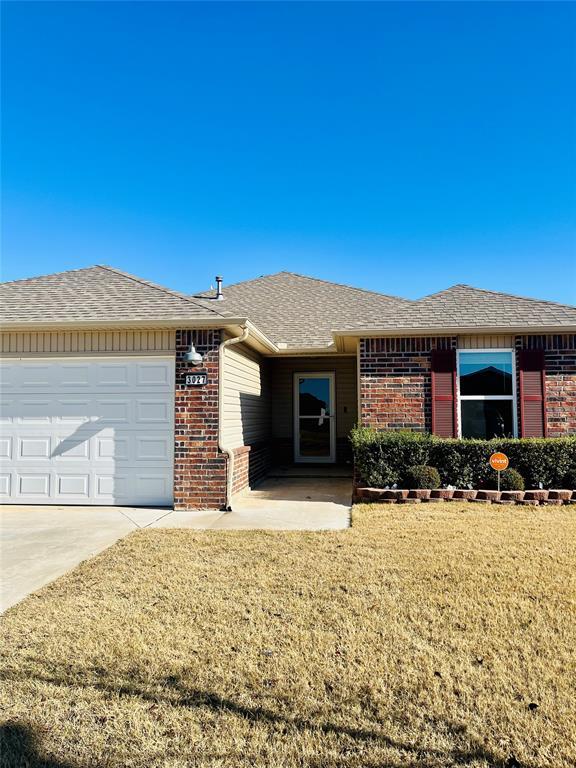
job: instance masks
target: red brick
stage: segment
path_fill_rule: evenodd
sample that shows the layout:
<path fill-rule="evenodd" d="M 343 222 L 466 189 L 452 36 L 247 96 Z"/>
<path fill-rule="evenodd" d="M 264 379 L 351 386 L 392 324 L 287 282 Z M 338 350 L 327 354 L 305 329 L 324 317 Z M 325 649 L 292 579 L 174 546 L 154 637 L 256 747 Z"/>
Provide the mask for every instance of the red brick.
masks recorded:
<path fill-rule="evenodd" d="M 222 508 L 226 500 L 226 457 L 218 450 L 218 389 L 219 385 L 218 350 L 221 339 L 221 330 L 207 330 L 197 331 L 181 330 L 176 332 L 175 430 L 174 493 L 174 509 L 211 508 Z M 194 367 L 184 361 L 183 357 L 192 340 L 204 359 L 201 366 Z M 190 387 L 185 384 L 185 375 L 194 372 L 207 372 L 208 384 L 202 387 Z"/>

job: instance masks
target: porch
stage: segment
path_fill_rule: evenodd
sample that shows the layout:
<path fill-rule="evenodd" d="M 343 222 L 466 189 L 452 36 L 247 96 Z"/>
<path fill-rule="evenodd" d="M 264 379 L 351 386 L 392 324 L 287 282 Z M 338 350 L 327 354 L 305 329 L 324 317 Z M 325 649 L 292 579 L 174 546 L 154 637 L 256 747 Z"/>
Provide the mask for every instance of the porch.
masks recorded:
<path fill-rule="evenodd" d="M 315 480 L 320 484 L 326 481 L 350 483 L 352 475 L 352 457 L 348 436 L 358 417 L 357 361 L 355 355 L 338 355 L 274 357 L 264 357 L 241 344 L 227 349 L 224 370 L 224 417 L 223 430 L 226 442 L 233 450 L 233 498 L 238 499 L 249 490 L 258 489 L 264 480 L 273 487 L 273 481 L 286 478 Z"/>

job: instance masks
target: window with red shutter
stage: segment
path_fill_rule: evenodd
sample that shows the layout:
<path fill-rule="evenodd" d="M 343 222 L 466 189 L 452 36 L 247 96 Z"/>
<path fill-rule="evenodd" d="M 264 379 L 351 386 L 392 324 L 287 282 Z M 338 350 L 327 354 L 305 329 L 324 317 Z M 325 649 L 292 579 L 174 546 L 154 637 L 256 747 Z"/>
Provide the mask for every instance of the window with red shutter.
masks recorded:
<path fill-rule="evenodd" d="M 543 350 L 521 350 L 519 354 L 520 384 L 520 401 L 521 431 L 522 437 L 546 437 L 546 403 L 545 380 L 545 360 Z"/>
<path fill-rule="evenodd" d="M 457 437 L 456 400 L 456 354 L 454 350 L 433 350 L 431 362 L 432 380 L 432 433 L 442 437 Z"/>

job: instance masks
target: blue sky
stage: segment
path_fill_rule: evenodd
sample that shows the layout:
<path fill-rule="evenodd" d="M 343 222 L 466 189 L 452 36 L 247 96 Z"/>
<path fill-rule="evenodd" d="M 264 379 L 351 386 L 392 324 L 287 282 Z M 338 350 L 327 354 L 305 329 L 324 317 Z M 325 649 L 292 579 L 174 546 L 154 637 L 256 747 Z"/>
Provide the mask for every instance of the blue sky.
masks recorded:
<path fill-rule="evenodd" d="M 220 272 L 228 283 L 284 269 L 413 298 L 458 282 L 566 302 L 576 302 L 576 5 L 569 3 L 86 3 L 3 3 L 3 280 L 106 263 L 183 291 L 206 288 Z"/>

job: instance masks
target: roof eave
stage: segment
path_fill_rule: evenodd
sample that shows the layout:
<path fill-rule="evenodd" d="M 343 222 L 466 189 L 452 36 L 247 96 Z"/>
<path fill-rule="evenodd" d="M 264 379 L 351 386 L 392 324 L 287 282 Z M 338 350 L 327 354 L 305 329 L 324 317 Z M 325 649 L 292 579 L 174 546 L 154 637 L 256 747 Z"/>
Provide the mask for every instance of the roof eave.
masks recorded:
<path fill-rule="evenodd" d="M 278 353 L 278 347 L 259 329 L 245 317 L 234 318 L 194 319 L 187 318 L 158 320 L 152 319 L 124 320 L 106 320 L 62 321 L 58 322 L 50 321 L 39 323 L 34 321 L 26 322 L 0 322 L 0 332 L 34 332 L 88 330 L 116 330 L 149 329 L 174 330 L 183 329 L 222 329 L 230 331 L 234 335 L 239 335 L 246 326 L 250 332 L 250 336 L 264 353 Z"/>
<path fill-rule="evenodd" d="M 278 346 L 273 342 L 256 326 L 248 320 L 245 320 L 241 325 L 249 330 L 249 335 L 248 340 L 251 337 L 256 340 L 258 344 L 262 346 L 264 351 L 268 353 L 277 353 L 279 350 Z"/>
<path fill-rule="evenodd" d="M 337 345 L 340 338 L 417 336 L 446 335 L 464 335 L 485 334 L 504 335 L 563 334 L 576 333 L 576 325 L 548 325 L 528 326 L 463 326 L 457 327 L 453 326 L 421 327 L 412 328 L 408 327 L 382 328 L 337 329 L 332 331 L 333 336 Z"/>
<path fill-rule="evenodd" d="M 238 326 L 244 326 L 248 321 L 246 317 L 236 318 L 218 318 L 210 319 L 202 318 L 196 319 L 186 318 L 154 319 L 154 318 L 122 320 L 91 320 L 51 321 L 39 322 L 35 321 L 19 322 L 20 321 L 0 322 L 0 331 L 9 332 L 58 331 L 113 329 L 133 329 L 137 328 L 158 329 L 217 329 Z"/>

